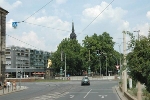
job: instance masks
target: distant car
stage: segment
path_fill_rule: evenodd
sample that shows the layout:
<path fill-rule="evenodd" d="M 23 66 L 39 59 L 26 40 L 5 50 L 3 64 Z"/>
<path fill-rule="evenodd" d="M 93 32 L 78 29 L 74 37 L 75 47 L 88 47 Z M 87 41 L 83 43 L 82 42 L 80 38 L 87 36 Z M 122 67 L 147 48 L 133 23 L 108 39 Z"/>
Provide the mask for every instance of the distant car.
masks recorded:
<path fill-rule="evenodd" d="M 89 76 L 87 76 L 83 77 L 83 79 L 81 81 L 81 86 L 86 85 L 90 85 L 90 81 L 88 77 Z"/>

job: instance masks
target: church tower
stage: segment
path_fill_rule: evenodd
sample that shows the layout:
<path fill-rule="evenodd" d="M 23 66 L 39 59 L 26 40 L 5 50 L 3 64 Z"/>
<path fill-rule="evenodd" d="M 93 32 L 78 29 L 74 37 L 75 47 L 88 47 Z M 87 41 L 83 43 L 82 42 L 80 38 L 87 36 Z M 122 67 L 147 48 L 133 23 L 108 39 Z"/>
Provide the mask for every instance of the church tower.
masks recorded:
<path fill-rule="evenodd" d="M 70 39 L 76 39 L 76 36 L 74 28 L 74 23 L 72 21 L 72 33 L 70 35 Z"/>

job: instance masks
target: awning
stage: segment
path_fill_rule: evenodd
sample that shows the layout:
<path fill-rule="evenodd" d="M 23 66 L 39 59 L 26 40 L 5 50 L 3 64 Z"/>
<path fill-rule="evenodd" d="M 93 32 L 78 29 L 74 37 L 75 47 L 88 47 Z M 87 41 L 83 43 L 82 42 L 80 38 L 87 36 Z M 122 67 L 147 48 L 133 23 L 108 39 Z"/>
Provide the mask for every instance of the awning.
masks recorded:
<path fill-rule="evenodd" d="M 31 74 L 39 75 L 46 74 L 43 72 L 35 72 Z"/>

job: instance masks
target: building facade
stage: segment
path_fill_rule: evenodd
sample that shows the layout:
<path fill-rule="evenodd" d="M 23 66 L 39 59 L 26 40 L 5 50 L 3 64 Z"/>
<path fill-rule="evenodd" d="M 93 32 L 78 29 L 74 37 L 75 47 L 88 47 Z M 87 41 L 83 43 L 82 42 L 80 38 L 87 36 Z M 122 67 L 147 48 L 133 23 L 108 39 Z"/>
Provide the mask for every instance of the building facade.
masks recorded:
<path fill-rule="evenodd" d="M 9 46 L 11 47 L 6 47 L 6 67 L 5 74 L 6 72 L 6 77 L 16 77 L 16 78 L 21 76 L 22 77 L 30 77 L 34 76 L 38 74 L 39 75 L 44 76 L 46 67 L 47 67 L 47 62 L 51 55 L 51 53 L 49 52 L 33 49 L 21 47 L 15 46 Z M 21 72 L 21 75 L 17 73 Z"/>
<path fill-rule="evenodd" d="M 0 82 L 4 82 L 5 76 L 5 53 L 6 39 L 6 16 L 8 13 L 9 12 L 4 9 L 0 7 Z"/>

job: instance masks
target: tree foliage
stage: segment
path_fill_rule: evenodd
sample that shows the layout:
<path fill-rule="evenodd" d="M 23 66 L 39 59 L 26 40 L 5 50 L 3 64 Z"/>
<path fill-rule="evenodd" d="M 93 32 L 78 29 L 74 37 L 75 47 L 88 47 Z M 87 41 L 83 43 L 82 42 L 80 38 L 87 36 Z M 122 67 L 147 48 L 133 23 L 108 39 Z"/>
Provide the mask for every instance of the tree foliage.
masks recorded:
<path fill-rule="evenodd" d="M 72 39 L 67 38 L 63 39 L 61 43 L 59 45 L 57 50 L 53 55 L 51 59 L 52 59 L 53 63 L 53 68 L 55 68 L 55 71 L 58 72 L 60 71 L 60 67 L 62 67 L 64 71 L 65 67 L 64 69 L 65 63 L 65 53 L 66 55 L 66 63 L 67 61 L 66 66 L 67 66 L 66 70 L 67 68 L 67 73 L 72 75 L 74 73 L 80 72 L 79 69 L 81 69 L 81 65 L 82 65 L 81 59 L 79 55 L 80 55 L 80 51 L 81 47 L 77 40 L 73 39 Z M 62 54 L 63 61 L 61 61 L 61 52 Z"/>
<path fill-rule="evenodd" d="M 130 73 L 130 74 L 132 77 L 133 78 L 138 81 L 139 81 L 144 84 L 145 84 L 146 87 L 149 92 L 150 92 L 150 73 L 149 75 L 150 71 L 150 59 L 149 61 L 150 53 L 150 39 L 146 37 L 142 36 L 141 38 L 140 36 L 140 40 L 137 40 L 133 38 L 131 38 L 131 41 L 129 47 L 132 48 L 132 52 L 129 53 L 127 57 Z M 131 36 L 133 36 L 133 34 L 128 34 Z"/>
<path fill-rule="evenodd" d="M 91 36 L 86 36 L 81 47 L 77 40 L 73 39 L 66 38 L 62 40 L 58 47 L 57 51 L 53 53 L 52 58 L 51 58 L 53 63 L 52 67 L 56 70 L 54 71 L 58 73 L 60 72 L 60 67 L 62 67 L 64 71 L 65 62 L 64 61 L 64 54 L 66 54 L 66 58 L 67 74 L 74 75 L 81 75 L 83 71 L 88 71 L 88 67 L 90 66 L 91 70 L 91 72 L 99 73 L 100 71 L 100 64 L 101 66 L 103 75 L 106 75 L 106 65 L 107 63 L 107 71 L 111 71 L 114 73 L 118 72 L 117 71 L 115 65 L 120 62 L 119 61 L 120 54 L 116 51 L 113 49 L 115 43 L 113 42 L 113 38 L 106 32 L 102 33 L 104 34 L 98 35 L 95 32 L 95 34 Z M 96 50 L 100 50 L 98 51 L 102 54 L 101 55 L 97 55 L 96 52 Z M 61 52 L 63 52 L 63 61 L 61 61 Z M 106 58 L 107 58 L 107 62 L 106 63 Z"/>
<path fill-rule="evenodd" d="M 115 52 L 114 47 L 113 49 L 114 45 L 113 38 L 109 36 L 110 35 L 106 32 L 105 32 L 101 35 L 97 35 L 95 32 L 94 35 L 90 36 L 86 36 L 84 40 L 83 41 L 83 48 L 81 50 L 81 56 L 83 63 L 83 67 L 85 70 L 90 66 L 92 71 L 94 72 L 98 72 L 99 74 L 100 70 L 100 65 L 102 69 L 102 74 L 105 75 L 106 75 L 106 58 L 107 60 L 107 67 L 108 71 L 111 71 L 116 72 L 115 64 L 116 65 L 118 64 L 116 63 L 119 59 L 118 60 L 119 56 L 119 53 Z M 96 51 L 99 50 L 100 55 L 98 55 L 97 56 Z M 90 51 L 90 56 L 89 53 L 89 49 Z M 90 57 L 90 62 L 89 59 L 89 55 Z"/>

